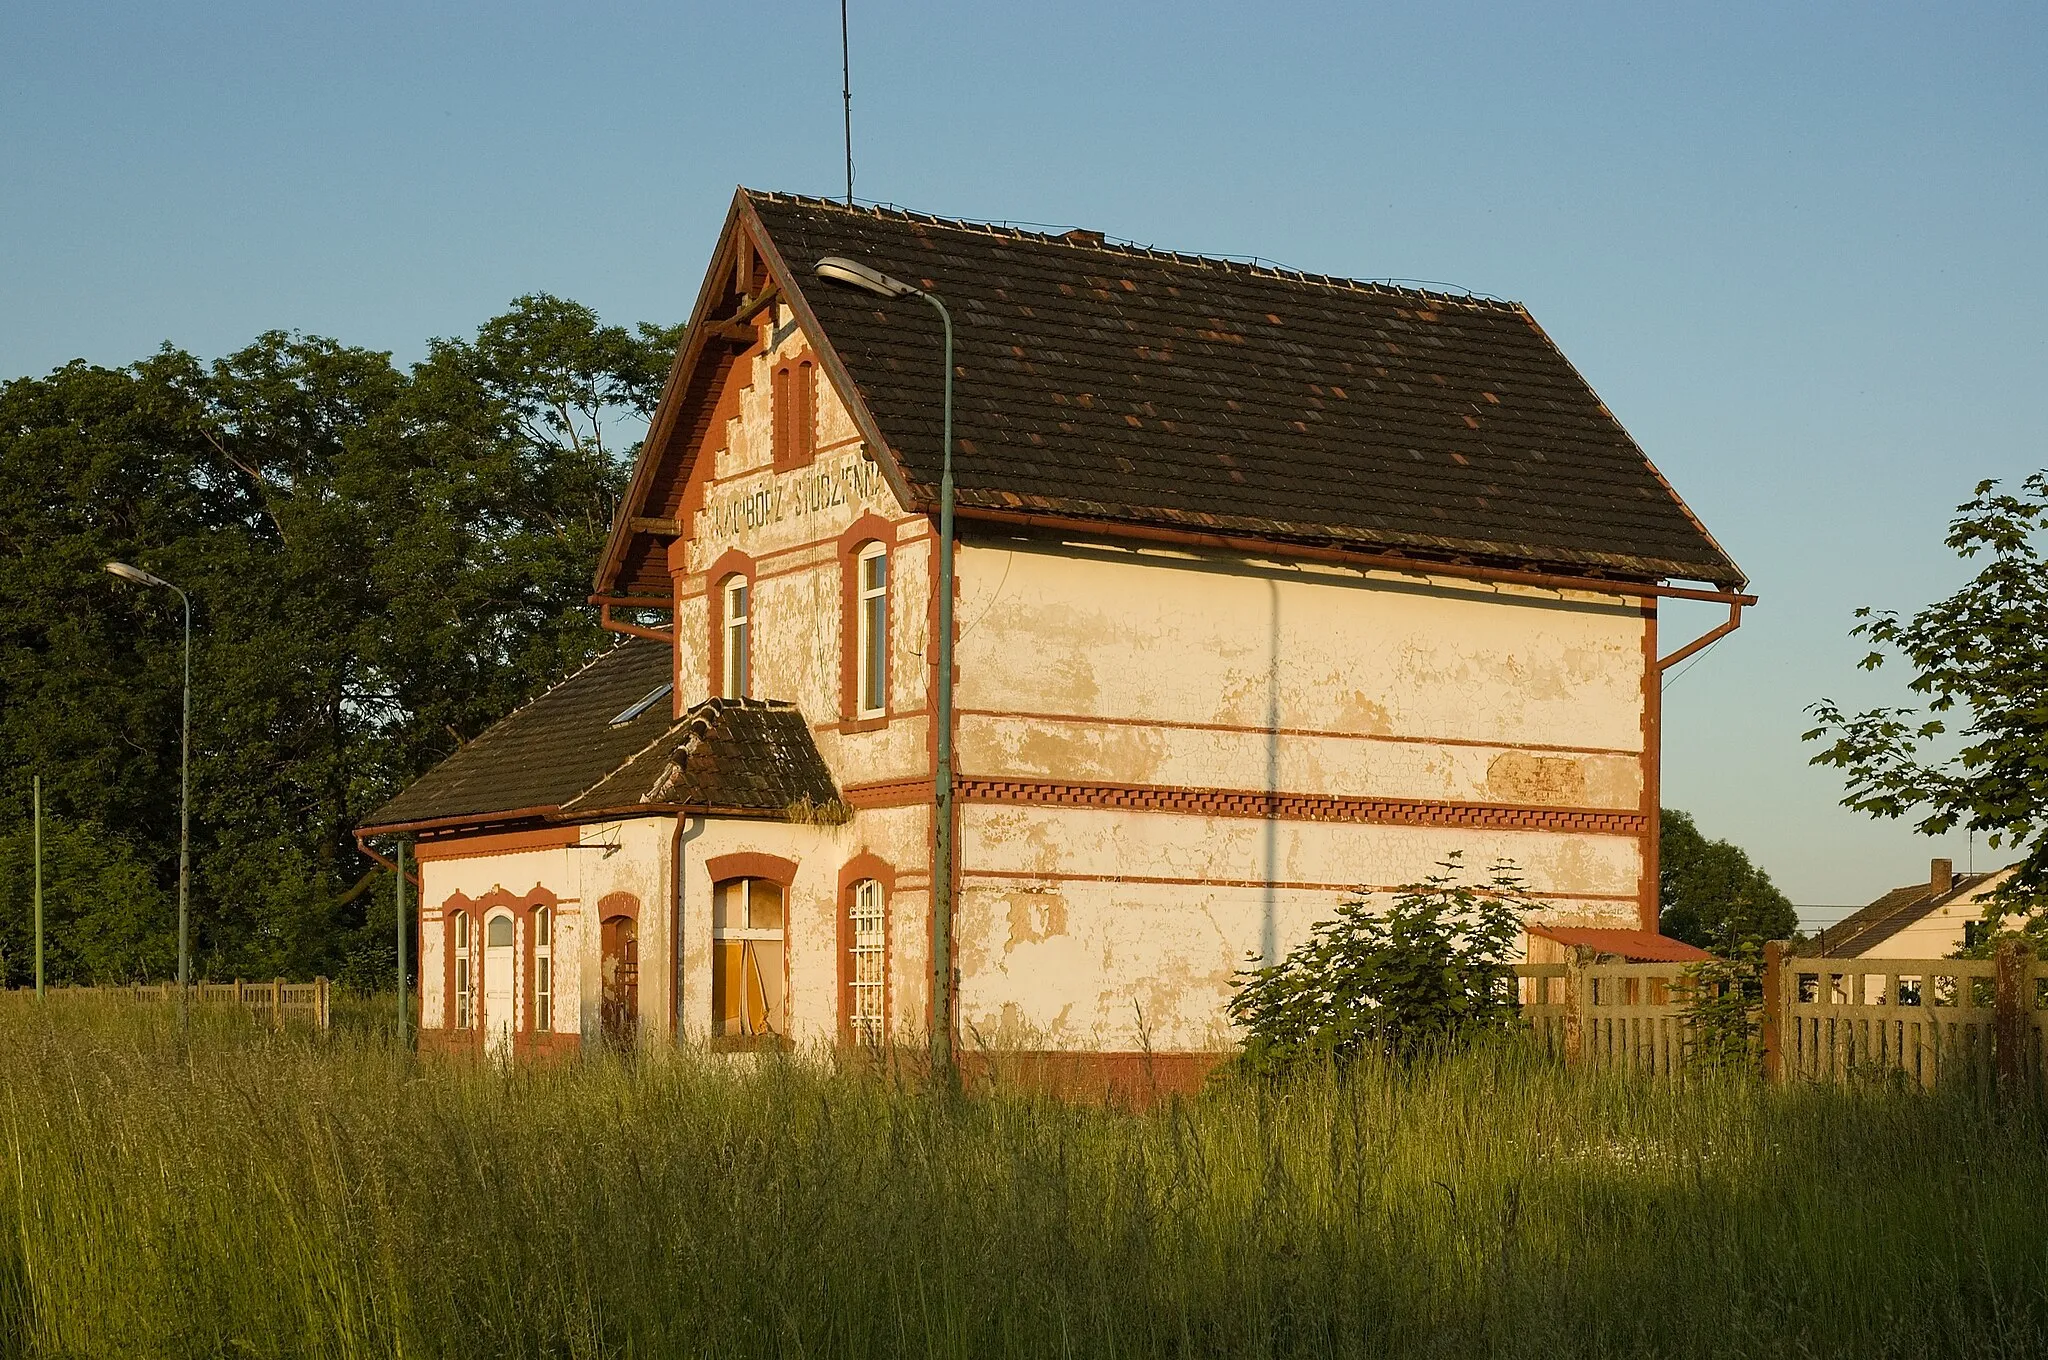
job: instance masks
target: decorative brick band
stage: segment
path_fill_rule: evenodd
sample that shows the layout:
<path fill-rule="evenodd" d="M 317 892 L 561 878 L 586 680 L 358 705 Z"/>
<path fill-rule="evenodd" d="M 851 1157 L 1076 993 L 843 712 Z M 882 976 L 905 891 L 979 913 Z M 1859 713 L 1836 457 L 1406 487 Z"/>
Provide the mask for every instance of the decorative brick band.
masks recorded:
<path fill-rule="evenodd" d="M 1359 797 L 1218 789 L 969 777 L 956 780 L 955 797 L 960 802 L 1019 804 L 1136 810 L 1196 816 L 1511 830 L 1557 831 L 1642 837 L 1648 831 L 1648 819 L 1639 811 L 1498 804 L 1381 797 Z M 904 806 L 931 800 L 932 781 L 923 778 L 846 789 L 846 801 L 855 808 Z"/>
<path fill-rule="evenodd" d="M 910 779 L 849 786 L 842 790 L 844 801 L 857 810 L 930 804 L 933 799 L 934 781 L 929 778 Z"/>
<path fill-rule="evenodd" d="M 1274 793 L 1240 790 L 1109 785 L 1077 782 L 962 779 L 956 795 L 963 801 L 1128 809 L 1200 816 L 1430 826 L 1567 831 L 1640 836 L 1648 823 L 1640 812 L 1599 809 L 1541 807 L 1393 798 Z"/>

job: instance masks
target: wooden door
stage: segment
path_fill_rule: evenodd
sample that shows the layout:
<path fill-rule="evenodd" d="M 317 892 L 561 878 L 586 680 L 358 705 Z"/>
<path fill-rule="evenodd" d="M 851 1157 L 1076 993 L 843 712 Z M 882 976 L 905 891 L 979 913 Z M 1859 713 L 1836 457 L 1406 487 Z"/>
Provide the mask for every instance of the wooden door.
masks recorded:
<path fill-rule="evenodd" d="M 629 1048 L 634 1043 L 638 1014 L 638 995 L 637 922 L 630 916 L 613 916 L 602 921 L 602 989 L 601 1024 L 603 1037 L 609 1043 Z"/>

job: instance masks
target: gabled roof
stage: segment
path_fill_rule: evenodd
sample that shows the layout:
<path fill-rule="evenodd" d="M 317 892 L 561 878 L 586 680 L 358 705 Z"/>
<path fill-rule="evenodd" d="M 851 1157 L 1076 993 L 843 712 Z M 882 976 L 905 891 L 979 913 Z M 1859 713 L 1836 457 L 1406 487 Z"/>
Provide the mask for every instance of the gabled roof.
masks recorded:
<path fill-rule="evenodd" d="M 1972 899 L 2018 866 L 1977 873 L 1954 874 L 1948 891 L 1938 891 L 1930 880 L 1895 888 L 1801 944 L 1797 952 L 1802 955 L 1851 958 L 1859 956 L 1946 905 Z"/>
<path fill-rule="evenodd" d="M 371 832 L 412 826 L 564 819 L 684 807 L 740 814 L 781 815 L 793 804 L 825 805 L 837 799 L 836 787 L 800 712 L 788 704 L 715 698 L 696 705 L 679 720 L 671 718 L 669 648 L 660 642 L 630 638 L 503 720 L 435 767 L 368 818 L 360 830 Z M 613 721 L 652 696 L 654 702 L 622 723 Z"/>
<path fill-rule="evenodd" d="M 1094 233 L 1046 234 L 742 189 L 731 222 L 762 255 L 912 508 L 932 509 L 939 477 L 938 317 L 917 299 L 889 302 L 815 280 L 811 268 L 822 255 L 849 255 L 936 293 L 950 305 L 956 328 L 955 475 L 962 517 L 1043 516 L 1304 544 L 1651 580 L 1682 578 L 1740 587 L 1745 578 L 1523 306 L 1110 244 Z M 655 498 L 677 479 L 637 475 L 598 581 L 609 591 L 630 548 L 630 518 L 674 512 Z M 701 300 L 695 331 L 716 325 Z M 652 438 L 642 460 L 664 457 Z"/>

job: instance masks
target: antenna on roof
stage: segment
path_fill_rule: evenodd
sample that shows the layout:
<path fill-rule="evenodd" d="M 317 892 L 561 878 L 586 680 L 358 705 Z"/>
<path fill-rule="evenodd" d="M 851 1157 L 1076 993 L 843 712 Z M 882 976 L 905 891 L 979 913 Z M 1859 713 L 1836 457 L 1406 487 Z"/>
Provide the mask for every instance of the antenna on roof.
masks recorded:
<path fill-rule="evenodd" d="M 851 145 L 851 113 L 850 68 L 848 40 L 847 0 L 841 0 L 842 38 L 842 61 L 844 128 L 846 163 L 846 206 L 853 207 L 854 169 Z"/>

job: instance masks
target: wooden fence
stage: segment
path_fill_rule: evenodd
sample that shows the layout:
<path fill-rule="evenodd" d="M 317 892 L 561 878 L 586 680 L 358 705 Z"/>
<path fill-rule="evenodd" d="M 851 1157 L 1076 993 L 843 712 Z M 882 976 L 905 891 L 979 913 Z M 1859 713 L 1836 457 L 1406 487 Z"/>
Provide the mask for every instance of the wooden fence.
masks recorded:
<path fill-rule="evenodd" d="M 2048 1084 L 2048 967 L 2021 942 L 2008 940 L 1994 959 L 1845 959 L 1791 955 L 1780 942 L 1765 947 L 1761 1043 L 1765 1071 L 1776 1081 L 1844 1080 L 1853 1076 L 1900 1080 L 1931 1088 L 1938 1082 L 1963 1082 L 1983 1088 Z M 1517 965 L 1523 1013 L 1546 1047 L 1570 1061 L 1664 1075 L 1682 1069 L 1695 1049 L 1689 1013 L 1694 985 L 1679 963 L 1600 963 L 1583 954 L 1574 962 Z"/>
<path fill-rule="evenodd" d="M 331 982 L 324 977 L 300 984 L 278 979 L 268 982 L 195 983 L 190 990 L 194 1006 L 239 1006 L 280 1026 L 289 1021 L 308 1023 L 324 1031 L 331 1025 Z M 175 983 L 148 985 L 69 987 L 54 990 L 54 994 L 123 998 L 141 1002 L 178 1002 L 179 989 Z"/>

